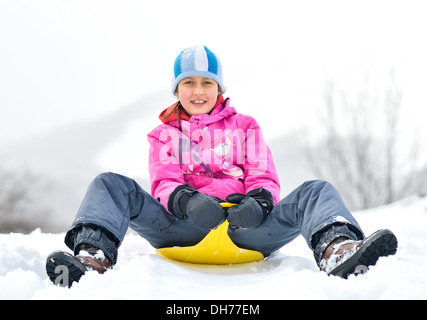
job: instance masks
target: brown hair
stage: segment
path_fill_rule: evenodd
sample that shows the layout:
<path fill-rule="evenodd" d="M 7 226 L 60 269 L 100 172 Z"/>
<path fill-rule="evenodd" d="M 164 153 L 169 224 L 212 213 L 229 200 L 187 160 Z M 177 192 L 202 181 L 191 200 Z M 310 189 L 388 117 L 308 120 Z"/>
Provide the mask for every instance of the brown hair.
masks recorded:
<path fill-rule="evenodd" d="M 175 112 L 177 113 L 177 119 L 180 132 L 181 130 L 182 132 L 181 121 L 181 112 L 182 112 L 189 117 L 191 117 L 182 105 L 180 101 L 178 101 L 173 109 L 168 113 L 163 115 L 162 118 L 165 119 L 171 115 Z"/>

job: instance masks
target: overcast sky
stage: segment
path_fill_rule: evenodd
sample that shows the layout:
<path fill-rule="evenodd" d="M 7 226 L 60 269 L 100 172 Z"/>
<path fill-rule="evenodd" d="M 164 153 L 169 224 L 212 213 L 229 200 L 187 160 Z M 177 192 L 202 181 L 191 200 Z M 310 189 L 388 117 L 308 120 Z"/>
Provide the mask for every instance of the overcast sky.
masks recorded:
<path fill-rule="evenodd" d="M 206 1 L 194 0 L 136 1 L 124 0 L 0 0 L 0 145 L 67 124 L 107 114 L 154 92 L 164 94 L 166 104 L 174 101 L 169 89 L 174 59 L 183 48 L 203 43 L 221 57 L 228 94 L 238 111 L 253 114 L 264 127 L 264 135 L 271 136 L 292 127 L 311 115 L 313 108 L 322 104 L 322 92 L 326 80 L 331 79 L 347 89 L 356 86 L 367 73 L 372 80 L 372 85 L 384 83 L 391 69 L 395 69 L 396 79 L 404 94 L 404 107 L 426 115 L 427 103 L 426 92 L 427 58 L 427 2 L 422 0 L 317 1 L 225 0 Z M 167 105 L 152 107 L 161 110 Z"/>

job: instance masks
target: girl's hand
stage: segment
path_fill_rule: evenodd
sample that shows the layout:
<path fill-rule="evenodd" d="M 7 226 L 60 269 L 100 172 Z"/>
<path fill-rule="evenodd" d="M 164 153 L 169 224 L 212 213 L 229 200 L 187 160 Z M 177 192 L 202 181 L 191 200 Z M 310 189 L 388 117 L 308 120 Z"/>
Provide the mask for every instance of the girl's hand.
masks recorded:
<path fill-rule="evenodd" d="M 231 203 L 236 203 L 237 205 L 227 209 L 228 216 L 227 220 L 229 221 L 231 228 L 249 228 L 258 227 L 273 208 L 273 199 L 271 193 L 265 189 L 261 188 L 250 191 L 247 195 L 239 193 L 230 194 L 225 200 Z"/>
<path fill-rule="evenodd" d="M 198 193 L 191 197 L 187 204 L 186 211 L 189 218 L 194 224 L 202 228 L 207 229 L 214 229 L 224 222 L 226 218 L 226 213 L 220 204 L 222 200 L 207 195 L 203 193 Z"/>
<path fill-rule="evenodd" d="M 176 188 L 169 197 L 168 204 L 168 209 L 173 215 L 179 219 L 188 219 L 198 226 L 205 229 L 214 229 L 226 220 L 226 213 L 220 204 L 221 199 L 209 196 L 203 193 L 200 193 L 196 190 L 188 185 L 181 185 Z"/>

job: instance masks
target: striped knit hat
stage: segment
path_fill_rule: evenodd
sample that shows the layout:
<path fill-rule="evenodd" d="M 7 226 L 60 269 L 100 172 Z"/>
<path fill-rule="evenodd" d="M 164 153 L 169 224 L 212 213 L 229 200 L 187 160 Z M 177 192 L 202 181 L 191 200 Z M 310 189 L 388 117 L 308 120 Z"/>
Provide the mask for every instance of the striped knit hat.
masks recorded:
<path fill-rule="evenodd" d="M 182 79 L 193 76 L 201 76 L 215 80 L 218 84 L 222 92 L 224 89 L 222 74 L 222 67 L 220 61 L 216 55 L 205 46 L 195 46 L 183 50 L 177 57 L 174 64 L 174 77 L 172 85 L 172 94 L 175 94 L 178 84 Z"/>

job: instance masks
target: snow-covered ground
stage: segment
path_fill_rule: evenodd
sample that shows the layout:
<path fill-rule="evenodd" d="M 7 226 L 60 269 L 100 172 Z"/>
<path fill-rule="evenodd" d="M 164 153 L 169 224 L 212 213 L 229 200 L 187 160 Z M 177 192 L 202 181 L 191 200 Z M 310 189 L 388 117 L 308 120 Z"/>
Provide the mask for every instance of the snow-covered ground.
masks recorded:
<path fill-rule="evenodd" d="M 18 234 L 0 234 L 0 299 L 234 299 L 427 299 L 427 198 L 412 197 L 387 206 L 353 213 L 367 234 L 382 228 L 389 228 L 395 233 L 399 241 L 399 247 L 396 255 L 382 259 L 367 273 L 358 277 L 350 276 L 348 280 L 328 276 L 324 273 L 319 271 L 304 240 L 300 237 L 264 261 L 237 266 L 216 267 L 190 266 L 178 265 L 164 260 L 155 254 L 154 249 L 144 240 L 137 235 L 129 233 L 119 251 L 119 261 L 114 268 L 103 275 L 91 271 L 69 289 L 55 286 L 48 279 L 44 269 L 46 256 L 53 250 L 66 249 L 63 240 L 64 234 L 43 234 L 38 229 L 28 235 Z"/>

